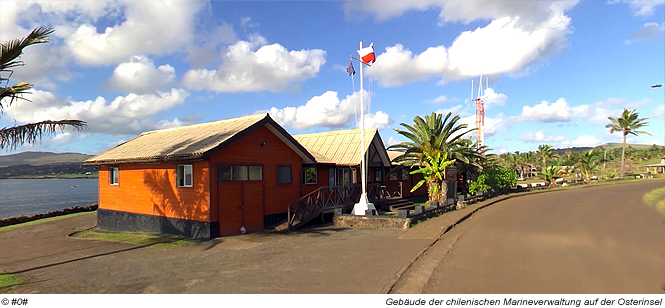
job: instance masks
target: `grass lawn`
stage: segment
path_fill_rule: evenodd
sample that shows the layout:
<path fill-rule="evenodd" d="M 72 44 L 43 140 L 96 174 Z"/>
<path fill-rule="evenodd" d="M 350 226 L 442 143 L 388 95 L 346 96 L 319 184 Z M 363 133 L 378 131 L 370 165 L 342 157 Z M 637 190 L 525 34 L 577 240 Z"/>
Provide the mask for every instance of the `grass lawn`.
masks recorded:
<path fill-rule="evenodd" d="M 5 274 L 4 272 L 0 271 L 0 292 L 4 292 L 9 290 L 10 289 L 21 285 L 25 280 L 25 279 L 16 275 L 10 274 Z"/>
<path fill-rule="evenodd" d="M 96 211 L 91 212 L 82 212 L 53 217 L 44 218 L 36 220 L 8 226 L 0 227 L 0 232 L 8 231 L 27 226 L 39 224 L 51 221 L 59 220 L 72 217 L 84 215 L 96 215 Z"/>
<path fill-rule="evenodd" d="M 107 231 L 96 229 L 92 229 L 75 233 L 71 237 L 97 240 L 127 243 L 148 246 L 163 249 L 172 249 L 191 245 L 197 243 L 197 241 L 184 238 L 177 236 L 162 234 L 153 234 L 141 232 L 119 232 Z"/>
<path fill-rule="evenodd" d="M 661 188 L 659 188 L 652 191 L 644 195 L 643 200 L 646 203 L 653 206 L 658 210 L 665 214 L 665 187 Z"/>

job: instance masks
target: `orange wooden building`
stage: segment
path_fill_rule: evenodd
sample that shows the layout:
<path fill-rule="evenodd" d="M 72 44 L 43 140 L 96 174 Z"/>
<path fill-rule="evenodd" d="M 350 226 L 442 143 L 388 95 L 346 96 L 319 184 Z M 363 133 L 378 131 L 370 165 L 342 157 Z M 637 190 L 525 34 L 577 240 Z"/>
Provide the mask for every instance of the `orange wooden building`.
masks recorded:
<path fill-rule="evenodd" d="M 83 165 L 99 166 L 99 195 L 98 226 L 103 229 L 123 231 L 140 231 L 170 233 L 195 238 L 210 238 L 227 235 L 238 234 L 243 226 L 247 232 L 262 229 L 267 222 L 278 221 L 286 216 L 287 206 L 302 195 L 301 176 L 303 166 L 315 164 L 315 158 L 288 133 L 267 114 L 261 114 L 170 129 L 148 132 L 88 159 Z"/>

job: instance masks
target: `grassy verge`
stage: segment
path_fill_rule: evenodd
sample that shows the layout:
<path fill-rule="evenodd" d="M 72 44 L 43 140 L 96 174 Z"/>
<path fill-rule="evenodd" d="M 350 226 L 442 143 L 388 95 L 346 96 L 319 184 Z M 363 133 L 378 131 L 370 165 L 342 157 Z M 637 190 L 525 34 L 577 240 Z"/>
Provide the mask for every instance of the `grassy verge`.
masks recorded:
<path fill-rule="evenodd" d="M 646 203 L 653 206 L 658 210 L 665 214 L 665 187 L 661 188 L 659 188 L 652 191 L 644 195 L 643 200 Z"/>
<path fill-rule="evenodd" d="M 59 220 L 67 218 L 89 214 L 90 215 L 96 214 L 96 211 L 92 212 L 82 212 L 53 217 L 44 218 L 32 221 L 22 223 L 18 224 L 0 227 L 0 232 L 4 232 L 27 226 L 39 224 L 51 221 Z"/>
<path fill-rule="evenodd" d="M 10 274 L 5 274 L 4 272 L 0 271 L 0 293 L 5 292 L 13 288 L 20 286 L 25 280 L 25 279 L 16 275 Z"/>
<path fill-rule="evenodd" d="M 188 246 L 197 243 L 197 241 L 186 239 L 181 237 L 163 234 L 154 234 L 139 232 L 118 232 L 104 231 L 97 229 L 93 229 L 74 233 L 71 237 L 97 240 L 127 243 L 148 246 L 163 249 L 173 249 Z"/>

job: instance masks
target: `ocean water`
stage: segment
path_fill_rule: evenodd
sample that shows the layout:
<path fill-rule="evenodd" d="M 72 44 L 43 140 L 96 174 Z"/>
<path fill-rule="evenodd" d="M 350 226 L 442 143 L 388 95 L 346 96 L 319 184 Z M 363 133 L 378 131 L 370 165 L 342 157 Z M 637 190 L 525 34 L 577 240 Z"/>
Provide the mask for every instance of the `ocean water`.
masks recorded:
<path fill-rule="evenodd" d="M 42 213 L 46 213 L 76 206 L 87 206 L 98 202 L 98 183 L 97 179 L 0 179 L 0 219 L 10 217 Z"/>

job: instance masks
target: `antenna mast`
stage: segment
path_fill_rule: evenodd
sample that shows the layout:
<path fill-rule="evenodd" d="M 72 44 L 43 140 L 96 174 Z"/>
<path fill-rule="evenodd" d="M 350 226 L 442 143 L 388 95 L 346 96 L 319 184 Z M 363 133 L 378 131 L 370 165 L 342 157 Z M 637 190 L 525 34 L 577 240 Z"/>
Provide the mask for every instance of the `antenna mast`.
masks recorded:
<path fill-rule="evenodd" d="M 476 130 L 478 145 L 479 149 L 484 143 L 484 102 L 483 104 L 484 96 L 484 92 L 482 86 L 482 74 L 479 79 L 479 86 L 478 95 L 474 100 L 473 95 L 473 79 L 472 82 L 472 100 L 475 101 L 476 107 L 476 124 L 477 132 Z M 486 78 L 486 87 L 488 81 Z"/>

